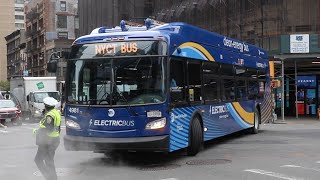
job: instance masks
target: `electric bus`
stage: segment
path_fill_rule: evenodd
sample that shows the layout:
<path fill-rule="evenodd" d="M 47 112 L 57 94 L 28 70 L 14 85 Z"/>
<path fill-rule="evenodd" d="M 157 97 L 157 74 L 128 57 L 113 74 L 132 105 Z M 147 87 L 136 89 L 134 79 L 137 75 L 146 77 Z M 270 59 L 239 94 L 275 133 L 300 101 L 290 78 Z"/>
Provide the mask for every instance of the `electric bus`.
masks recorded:
<path fill-rule="evenodd" d="M 91 34 L 79 38 L 74 41 L 67 62 L 67 68 L 65 86 L 65 104 L 66 134 L 63 139 L 66 150 L 75 151 L 85 151 L 106 152 L 112 150 L 137 151 L 153 151 L 170 152 L 185 148 L 188 155 L 196 155 L 200 150 L 202 144 L 206 141 L 246 129 L 254 134 L 258 132 L 260 123 L 270 118 L 272 110 L 268 55 L 264 49 L 184 23 L 179 22 L 155 25 L 147 18 L 145 26 L 139 27 L 127 26 L 123 20 L 120 27 L 111 28 L 103 27 L 94 29 Z M 48 70 L 51 66 L 53 63 L 48 63 Z"/>

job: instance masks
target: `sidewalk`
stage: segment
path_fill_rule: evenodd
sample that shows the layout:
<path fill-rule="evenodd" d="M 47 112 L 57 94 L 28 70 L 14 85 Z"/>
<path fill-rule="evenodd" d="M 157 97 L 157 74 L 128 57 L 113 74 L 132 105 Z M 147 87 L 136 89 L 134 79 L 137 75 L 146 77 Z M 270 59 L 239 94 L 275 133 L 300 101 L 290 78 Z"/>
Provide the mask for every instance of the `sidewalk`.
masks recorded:
<path fill-rule="evenodd" d="M 278 120 L 273 123 L 277 124 L 320 124 L 320 120 L 318 118 L 314 117 L 301 117 L 297 118 L 295 117 L 285 116 L 284 119 L 284 121 L 282 121 L 282 117 L 278 117 Z"/>

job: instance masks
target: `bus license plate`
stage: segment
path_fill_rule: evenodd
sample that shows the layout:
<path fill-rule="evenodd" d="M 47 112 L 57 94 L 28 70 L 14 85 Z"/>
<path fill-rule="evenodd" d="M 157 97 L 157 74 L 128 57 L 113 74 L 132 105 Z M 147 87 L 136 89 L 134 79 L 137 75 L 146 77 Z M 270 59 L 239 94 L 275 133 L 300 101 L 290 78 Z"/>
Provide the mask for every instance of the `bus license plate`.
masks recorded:
<path fill-rule="evenodd" d="M 147 117 L 162 117 L 162 115 L 161 111 L 151 111 L 147 112 Z"/>

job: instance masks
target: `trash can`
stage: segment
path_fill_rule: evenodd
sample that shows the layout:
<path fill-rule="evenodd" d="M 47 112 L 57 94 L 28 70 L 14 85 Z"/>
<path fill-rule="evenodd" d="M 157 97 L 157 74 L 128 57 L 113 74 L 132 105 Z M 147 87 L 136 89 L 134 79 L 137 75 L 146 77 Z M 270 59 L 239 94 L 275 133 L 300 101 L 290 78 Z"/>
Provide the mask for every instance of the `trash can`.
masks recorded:
<path fill-rule="evenodd" d="M 320 108 L 317 108 L 317 116 L 320 121 Z"/>

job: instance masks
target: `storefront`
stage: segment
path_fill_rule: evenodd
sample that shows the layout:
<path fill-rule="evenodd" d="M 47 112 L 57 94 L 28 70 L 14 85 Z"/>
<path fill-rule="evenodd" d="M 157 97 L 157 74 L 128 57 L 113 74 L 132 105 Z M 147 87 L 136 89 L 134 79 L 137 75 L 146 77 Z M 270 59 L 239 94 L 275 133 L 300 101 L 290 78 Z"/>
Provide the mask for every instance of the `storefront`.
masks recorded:
<path fill-rule="evenodd" d="M 277 55 L 272 56 L 271 60 L 275 62 L 275 79 L 281 80 L 281 86 L 275 89 L 274 90 L 276 105 L 275 111 L 279 117 L 283 114 L 286 116 L 294 116 L 298 118 L 305 117 L 317 117 L 317 109 L 320 108 L 320 50 L 318 46 L 319 39 L 317 34 L 310 35 L 308 34 L 296 34 L 294 35 L 285 35 L 281 37 L 281 49 L 282 53 Z"/>

